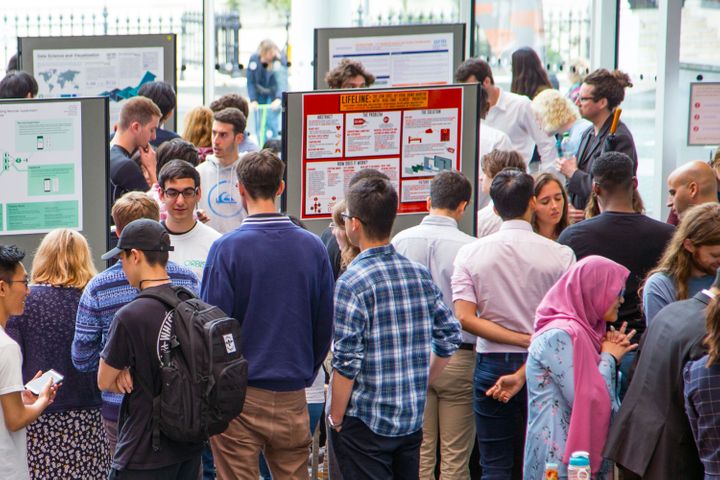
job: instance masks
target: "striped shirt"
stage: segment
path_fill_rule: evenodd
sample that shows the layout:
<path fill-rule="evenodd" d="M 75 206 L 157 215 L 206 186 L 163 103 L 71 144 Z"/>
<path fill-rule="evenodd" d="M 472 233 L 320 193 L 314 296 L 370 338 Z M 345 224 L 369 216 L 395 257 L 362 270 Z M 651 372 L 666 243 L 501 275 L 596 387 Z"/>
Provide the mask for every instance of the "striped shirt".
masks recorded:
<path fill-rule="evenodd" d="M 376 434 L 394 437 L 408 435 L 422 428 L 431 351 L 440 357 L 450 357 L 462 342 L 460 325 L 443 301 L 442 294 L 425 267 L 398 254 L 390 244 L 362 251 L 338 280 L 335 289 L 335 327 L 333 369 L 345 377 L 355 380 L 346 415 L 360 419 Z"/>
<path fill-rule="evenodd" d="M 100 354 L 106 344 L 109 328 L 115 314 L 119 309 L 133 300 L 138 294 L 138 290 L 130 286 L 120 261 L 95 276 L 86 287 L 80 299 L 77 312 L 74 337 L 71 348 L 73 365 L 81 372 L 96 371 L 99 366 Z M 187 268 L 168 261 L 167 270 L 173 284 L 187 287 L 195 293 L 199 293 L 199 283 L 195 274 Z M 103 416 L 110 420 L 116 421 L 123 395 L 109 392 L 102 392 L 103 408 Z"/>

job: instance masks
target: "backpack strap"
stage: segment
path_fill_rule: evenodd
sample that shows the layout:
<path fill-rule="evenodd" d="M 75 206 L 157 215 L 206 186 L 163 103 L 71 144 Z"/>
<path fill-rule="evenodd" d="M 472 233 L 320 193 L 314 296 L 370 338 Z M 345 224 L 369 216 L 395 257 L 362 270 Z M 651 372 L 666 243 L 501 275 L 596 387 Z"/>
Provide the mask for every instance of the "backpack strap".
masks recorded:
<path fill-rule="evenodd" d="M 182 286 L 171 285 L 171 291 L 164 289 L 159 290 L 155 289 L 151 291 L 145 290 L 141 290 L 136 298 L 152 298 L 164 304 L 173 310 L 182 302 L 192 298 L 196 298 L 195 294 L 186 288 Z"/>
<path fill-rule="evenodd" d="M 152 441 L 152 448 L 154 452 L 158 452 L 160 449 L 160 430 L 159 426 L 160 418 L 160 395 L 155 396 L 153 389 L 141 379 L 139 375 L 133 375 L 133 383 L 137 383 L 140 387 L 148 393 L 152 399 L 152 415 L 151 419 Z M 125 405 L 126 401 L 122 403 Z"/>

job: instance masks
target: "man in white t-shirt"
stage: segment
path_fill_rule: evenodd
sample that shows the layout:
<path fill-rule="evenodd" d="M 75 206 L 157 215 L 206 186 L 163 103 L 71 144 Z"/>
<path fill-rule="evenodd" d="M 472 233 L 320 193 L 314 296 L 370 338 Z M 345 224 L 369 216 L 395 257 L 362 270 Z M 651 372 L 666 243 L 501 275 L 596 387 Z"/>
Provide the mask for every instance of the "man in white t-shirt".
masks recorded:
<path fill-rule="evenodd" d="M 29 479 L 27 456 L 25 427 L 37 419 L 49 404 L 53 402 L 58 387 L 49 380 L 37 397 L 25 390 L 22 378 L 22 354 L 19 345 L 6 334 L 5 327 L 10 316 L 23 314 L 25 300 L 29 292 L 27 272 L 21 262 L 25 254 L 16 247 L 0 245 L 0 478 L 14 480 L 24 480 Z"/>
<path fill-rule="evenodd" d="M 170 252 L 170 260 L 191 270 L 202 280 L 203 271 L 209 250 L 214 241 L 222 235 L 217 231 L 194 218 L 193 213 L 201 197 L 200 176 L 197 170 L 188 162 L 184 160 L 172 160 L 163 166 L 159 174 L 160 200 L 165 205 L 167 212 L 167 217 L 163 224 L 170 235 L 171 243 L 175 250 Z"/>
<path fill-rule="evenodd" d="M 484 123 L 507 134 L 511 141 L 514 149 L 520 153 L 526 163 L 530 163 L 536 145 L 541 159 L 541 170 L 554 169 L 554 162 L 557 158 L 557 152 L 554 137 L 545 133 L 540 127 L 533 113 L 530 99 L 504 90 L 495 85 L 491 69 L 487 62 L 478 58 L 470 58 L 461 64 L 456 71 L 456 80 L 461 83 L 479 83 L 487 90 L 490 107 Z"/>

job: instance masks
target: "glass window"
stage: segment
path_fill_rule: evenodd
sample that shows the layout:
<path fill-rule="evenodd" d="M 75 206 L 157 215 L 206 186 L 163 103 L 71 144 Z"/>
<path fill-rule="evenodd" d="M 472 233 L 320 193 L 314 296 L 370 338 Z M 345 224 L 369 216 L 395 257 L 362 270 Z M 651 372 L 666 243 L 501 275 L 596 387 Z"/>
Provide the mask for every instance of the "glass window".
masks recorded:
<path fill-rule="evenodd" d="M 621 118 L 632 132 L 638 154 L 638 189 L 644 201 L 647 215 L 659 218 L 662 205 L 656 204 L 659 188 L 663 188 L 654 176 L 655 170 L 654 159 L 656 154 L 655 129 L 656 90 L 658 34 L 658 11 L 654 1 L 635 1 L 633 2 L 621 2 L 621 8 L 619 13 L 618 68 L 631 76 L 633 87 L 626 89 L 625 99 L 621 106 L 623 110 Z"/>
<path fill-rule="evenodd" d="M 495 82 L 502 87 L 509 89 L 511 81 L 511 53 L 521 47 L 530 46 L 537 52 L 545 64 L 551 79 L 562 92 L 568 91 L 576 78 L 571 74 L 575 65 L 582 65 L 581 70 L 589 64 L 591 28 L 590 23 L 591 0 L 578 0 L 570 4 L 561 0 L 475 0 L 475 24 L 472 37 L 474 55 L 486 59 L 492 68 Z"/>
<path fill-rule="evenodd" d="M 0 20 L 0 70 L 4 74 L 9 60 L 17 50 L 17 37 L 38 36 L 101 35 L 163 33 L 171 32 L 177 33 L 178 59 L 178 106 L 176 111 L 178 131 L 182 131 L 184 113 L 191 108 L 202 103 L 202 57 L 203 49 L 202 16 L 203 0 L 156 0 L 149 3 L 145 0 L 126 0 L 122 2 L 108 3 L 104 6 L 98 1 L 74 1 L 67 7 L 59 7 L 57 2 L 50 0 L 25 0 L 20 7 L 4 4 Z"/>

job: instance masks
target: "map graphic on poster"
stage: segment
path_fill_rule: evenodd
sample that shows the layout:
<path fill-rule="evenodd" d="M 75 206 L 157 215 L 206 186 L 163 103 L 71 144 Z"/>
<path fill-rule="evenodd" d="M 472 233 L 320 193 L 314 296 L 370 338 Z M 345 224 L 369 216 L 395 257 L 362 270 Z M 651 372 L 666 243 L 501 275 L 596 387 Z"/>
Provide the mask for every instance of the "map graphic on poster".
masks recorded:
<path fill-rule="evenodd" d="M 0 105 L 0 131 L 8 133 L 0 148 L 0 216 L 0 232 L 11 234 L 45 233 L 56 228 L 67 228 L 82 229 L 82 180 L 81 102 L 30 103 L 24 104 Z"/>
<path fill-rule="evenodd" d="M 118 48 L 37 50 L 33 50 L 33 70 L 38 81 L 38 98 L 89 96 L 106 96 L 110 98 L 110 113 L 111 125 L 118 120 L 123 101 L 136 95 L 142 85 L 149 82 L 163 80 L 164 60 L 162 47 L 149 47 L 145 48 Z"/>
<path fill-rule="evenodd" d="M 433 33 L 435 34 L 400 35 L 347 38 L 329 38 L 329 59 L 330 69 L 336 67 L 342 59 L 348 58 L 360 61 L 368 71 L 373 73 L 376 78 L 375 87 L 406 86 L 447 84 L 453 82 L 453 33 Z"/>
<path fill-rule="evenodd" d="M 429 194 L 431 180 L 437 173 L 447 170 L 461 170 L 461 130 L 463 91 L 461 87 L 378 91 L 359 91 L 355 93 L 313 93 L 303 95 L 303 136 L 301 189 L 303 201 L 301 215 L 303 219 L 330 217 L 334 205 L 343 198 L 350 179 L 355 172 L 367 168 L 374 168 L 387 174 L 398 191 L 400 203 L 398 213 L 414 213 L 426 211 L 426 198 Z"/>

